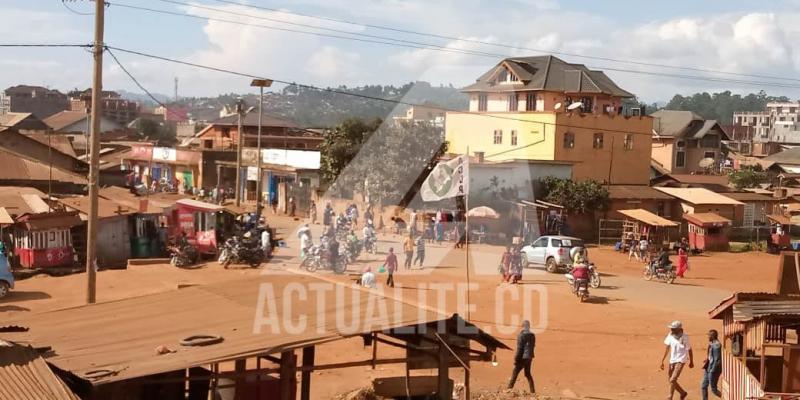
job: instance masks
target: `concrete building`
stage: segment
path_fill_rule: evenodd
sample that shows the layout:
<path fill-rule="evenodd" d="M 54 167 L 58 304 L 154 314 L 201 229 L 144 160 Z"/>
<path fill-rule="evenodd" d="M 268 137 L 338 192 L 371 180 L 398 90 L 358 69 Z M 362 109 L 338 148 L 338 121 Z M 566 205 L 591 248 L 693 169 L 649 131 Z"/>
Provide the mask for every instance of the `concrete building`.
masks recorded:
<path fill-rule="evenodd" d="M 654 121 L 652 149 L 652 158 L 662 167 L 671 173 L 682 174 L 712 170 L 716 170 L 722 160 L 722 140 L 728 140 L 727 134 L 716 120 L 706 120 L 691 111 L 660 110 L 652 114 Z M 714 166 L 701 166 L 700 162 L 704 159 L 714 159 Z"/>
<path fill-rule="evenodd" d="M 140 106 L 138 102 L 124 99 L 117 93 L 112 91 L 103 91 L 101 99 L 103 111 L 103 116 L 118 123 L 123 126 L 128 124 L 132 121 L 137 118 L 140 112 Z M 91 113 L 91 106 L 92 90 L 88 89 L 84 91 L 76 91 L 70 92 L 70 110 L 76 112 Z"/>
<path fill-rule="evenodd" d="M 791 144 L 800 144 L 800 102 L 769 102 L 764 111 L 754 111 L 735 112 L 733 116 L 734 126 L 753 127 L 753 156 L 770 156 L 777 148 L 766 144 L 772 143 Z"/>
<path fill-rule="evenodd" d="M 9 97 L 3 92 L 0 92 L 0 115 L 2 115 L 11 112 L 11 101 Z"/>
<path fill-rule="evenodd" d="M 744 203 L 703 188 L 677 188 L 659 187 L 655 189 L 680 200 L 680 209 L 683 214 L 694 214 L 713 213 L 733 221 L 737 215 L 741 215 L 741 209 L 744 205 Z M 678 219 L 682 215 L 673 215 L 673 219 Z"/>
<path fill-rule="evenodd" d="M 421 105 L 410 106 L 404 115 L 394 117 L 393 119 L 398 122 L 425 123 L 441 128 L 444 127 L 445 119 L 445 112 L 442 107 L 435 104 L 426 102 L 425 104 Z"/>
<path fill-rule="evenodd" d="M 307 150 L 316 150 L 323 139 L 321 133 L 301 128 L 294 122 L 271 116 L 264 115 L 261 122 L 262 128 L 261 143 L 263 148 L 273 148 Z M 234 150 L 238 142 L 238 115 L 230 115 L 210 122 L 205 128 L 200 131 L 189 141 L 184 142 L 185 145 L 191 144 L 196 145 L 203 149 L 226 150 Z M 242 120 L 242 129 L 244 133 L 244 147 L 257 147 L 259 118 L 258 112 L 250 112 Z"/>
<path fill-rule="evenodd" d="M 66 95 L 58 91 L 38 86 L 18 85 L 5 89 L 4 93 L 9 107 L 9 111 L 13 112 L 32 113 L 38 118 L 43 119 L 61 111 L 69 109 L 69 102 Z"/>
<path fill-rule="evenodd" d="M 552 56 L 505 59 L 464 90 L 470 97 L 469 112 L 447 112 L 445 132 L 450 152 L 464 154 L 468 148 L 471 155 L 491 161 L 522 160 L 564 161 L 573 163 L 573 179 L 589 179 L 616 184 L 635 184 L 646 185 L 649 181 L 652 118 L 645 116 L 627 116 L 622 113 L 622 99 L 634 96 L 620 88 L 601 71 L 593 71 L 580 64 L 571 64 Z"/>

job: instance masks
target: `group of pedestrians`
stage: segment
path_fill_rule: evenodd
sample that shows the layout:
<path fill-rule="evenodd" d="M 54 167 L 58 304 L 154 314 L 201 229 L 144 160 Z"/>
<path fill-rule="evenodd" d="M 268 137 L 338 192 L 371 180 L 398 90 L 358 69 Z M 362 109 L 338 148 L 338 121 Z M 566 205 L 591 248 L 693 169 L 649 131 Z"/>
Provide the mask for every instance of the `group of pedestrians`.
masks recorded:
<path fill-rule="evenodd" d="M 506 247 L 505 252 L 502 254 L 499 271 L 501 275 L 502 282 L 506 282 L 516 284 L 520 282 L 522 278 L 523 265 L 522 260 L 522 246 L 518 244 Z"/>
<path fill-rule="evenodd" d="M 684 331 L 681 321 L 674 321 L 667 327 L 671 330 L 664 340 L 665 349 L 659 369 L 667 371 L 669 386 L 669 400 L 673 399 L 676 392 L 679 396 L 679 400 L 683 400 L 688 396 L 688 392 L 682 387 L 678 381 L 685 367 L 694 368 L 694 355 L 688 335 Z M 722 396 L 718 384 L 722 372 L 721 349 L 721 344 L 718 339 L 718 332 L 711 329 L 708 333 L 708 342 L 705 359 L 702 366 L 704 371 L 701 386 L 702 399 L 707 400 L 709 388 L 716 397 Z M 669 365 L 664 364 L 669 357 Z"/>

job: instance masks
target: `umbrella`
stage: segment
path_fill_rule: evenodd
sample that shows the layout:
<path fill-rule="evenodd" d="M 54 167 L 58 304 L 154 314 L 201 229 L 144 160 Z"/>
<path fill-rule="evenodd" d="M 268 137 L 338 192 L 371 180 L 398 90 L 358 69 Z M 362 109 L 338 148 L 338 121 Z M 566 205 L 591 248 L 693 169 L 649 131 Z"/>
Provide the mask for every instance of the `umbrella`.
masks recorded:
<path fill-rule="evenodd" d="M 498 219 L 501 217 L 496 211 L 491 208 L 484 206 L 480 206 L 472 209 L 466 214 L 471 217 Z"/>

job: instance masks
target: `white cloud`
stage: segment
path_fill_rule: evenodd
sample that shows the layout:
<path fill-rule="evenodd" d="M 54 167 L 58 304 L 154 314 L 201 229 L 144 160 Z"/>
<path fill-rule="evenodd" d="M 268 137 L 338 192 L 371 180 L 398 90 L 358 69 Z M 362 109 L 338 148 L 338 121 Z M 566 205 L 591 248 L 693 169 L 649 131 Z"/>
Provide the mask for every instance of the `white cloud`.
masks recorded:
<path fill-rule="evenodd" d="M 358 53 L 344 51 L 332 46 L 323 46 L 321 50 L 312 55 L 306 64 L 306 71 L 313 76 L 319 78 L 333 81 L 344 79 L 353 79 L 358 77 L 358 71 L 361 70 L 360 65 L 360 57 Z"/>

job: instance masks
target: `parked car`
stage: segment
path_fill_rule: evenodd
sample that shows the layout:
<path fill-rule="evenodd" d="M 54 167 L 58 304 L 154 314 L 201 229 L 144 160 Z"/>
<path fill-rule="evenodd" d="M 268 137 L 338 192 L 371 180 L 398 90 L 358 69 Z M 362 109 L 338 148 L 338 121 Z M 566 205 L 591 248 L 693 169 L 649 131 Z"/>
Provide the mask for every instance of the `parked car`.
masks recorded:
<path fill-rule="evenodd" d="M 522 252 L 522 260 L 523 266 L 537 265 L 544 266 L 547 271 L 553 273 L 557 272 L 561 269 L 566 269 L 571 265 L 570 250 L 575 247 L 584 247 L 584 243 L 581 239 L 565 236 L 541 236 L 531 244 L 523 247 Z"/>
<path fill-rule="evenodd" d="M 6 257 L 0 253 L 0 299 L 6 296 L 14 286 L 14 278 L 10 270 L 10 267 Z"/>

